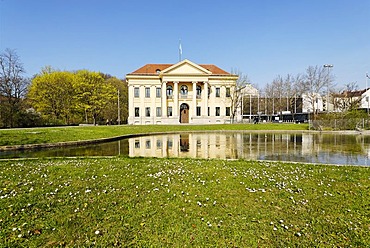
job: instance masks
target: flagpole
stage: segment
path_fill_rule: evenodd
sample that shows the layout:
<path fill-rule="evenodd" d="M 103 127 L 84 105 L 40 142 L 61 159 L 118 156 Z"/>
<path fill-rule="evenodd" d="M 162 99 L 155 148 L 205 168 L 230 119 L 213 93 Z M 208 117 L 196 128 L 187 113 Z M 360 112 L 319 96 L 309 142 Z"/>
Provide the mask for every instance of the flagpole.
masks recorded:
<path fill-rule="evenodd" d="M 181 38 L 179 41 L 179 63 L 182 59 L 182 51 Z"/>

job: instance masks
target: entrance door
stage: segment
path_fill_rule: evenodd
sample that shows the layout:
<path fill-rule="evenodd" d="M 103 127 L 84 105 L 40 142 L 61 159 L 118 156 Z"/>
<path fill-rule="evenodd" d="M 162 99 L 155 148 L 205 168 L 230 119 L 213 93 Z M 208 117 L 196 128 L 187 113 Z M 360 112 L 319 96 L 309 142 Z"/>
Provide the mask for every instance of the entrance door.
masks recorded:
<path fill-rule="evenodd" d="M 181 103 L 180 110 L 180 123 L 189 123 L 189 106 L 187 104 L 183 103 L 182 105 Z"/>

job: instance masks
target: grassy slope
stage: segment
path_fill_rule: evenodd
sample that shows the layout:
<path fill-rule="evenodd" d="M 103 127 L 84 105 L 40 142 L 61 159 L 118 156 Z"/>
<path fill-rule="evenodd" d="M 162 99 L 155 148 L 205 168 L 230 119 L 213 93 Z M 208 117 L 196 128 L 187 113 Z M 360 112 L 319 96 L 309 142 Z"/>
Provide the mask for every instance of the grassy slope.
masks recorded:
<path fill-rule="evenodd" d="M 105 138 L 131 134 L 155 132 L 178 131 L 212 130 L 308 130 L 308 124 L 261 124 L 257 125 L 249 124 L 220 124 L 218 125 L 154 125 L 132 126 L 125 125 L 121 126 L 94 126 L 72 127 L 44 128 L 21 129 L 5 130 L 0 130 L 0 146 L 11 145 L 34 144 L 50 143 L 72 141 L 88 140 L 101 138 Z"/>
<path fill-rule="evenodd" d="M 370 209 L 368 197 L 370 193 L 370 170 L 364 167 L 341 167 L 265 162 L 207 160 L 188 159 L 112 158 L 108 159 L 84 159 L 5 161 L 0 162 L 0 246 L 9 247 L 71 246 L 69 247 L 86 246 L 108 247 L 115 246 L 164 247 L 298 247 L 368 247 L 370 243 Z"/>

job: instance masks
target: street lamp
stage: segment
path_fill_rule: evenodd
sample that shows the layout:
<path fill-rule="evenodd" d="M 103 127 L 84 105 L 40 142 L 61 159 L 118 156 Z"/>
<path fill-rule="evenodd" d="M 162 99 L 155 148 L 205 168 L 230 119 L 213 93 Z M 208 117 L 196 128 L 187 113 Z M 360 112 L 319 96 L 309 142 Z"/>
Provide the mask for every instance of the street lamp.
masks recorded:
<path fill-rule="evenodd" d="M 368 79 L 370 79 L 370 77 L 366 71 L 366 85 L 365 94 L 367 95 L 368 87 Z M 370 96 L 366 96 L 367 106 L 367 115 L 369 112 L 369 97 Z"/>
<path fill-rule="evenodd" d="M 329 76 L 330 72 L 330 68 L 334 67 L 333 66 L 332 64 L 327 64 L 323 65 L 324 68 L 328 68 L 328 72 L 327 76 L 328 74 L 327 85 L 327 95 L 326 108 L 328 114 L 329 111 L 329 86 L 330 80 Z"/>

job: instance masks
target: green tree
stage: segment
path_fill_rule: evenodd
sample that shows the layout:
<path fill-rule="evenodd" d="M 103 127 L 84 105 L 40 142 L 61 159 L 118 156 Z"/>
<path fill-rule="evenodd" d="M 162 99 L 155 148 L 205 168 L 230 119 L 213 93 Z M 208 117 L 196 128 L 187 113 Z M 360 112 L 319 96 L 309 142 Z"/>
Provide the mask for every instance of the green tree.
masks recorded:
<path fill-rule="evenodd" d="M 87 124 L 89 120 L 89 117 L 91 117 L 94 125 L 103 117 L 102 112 L 108 105 L 111 100 L 116 101 L 117 99 L 116 90 L 113 85 L 107 83 L 102 76 L 102 74 L 97 72 L 90 72 L 86 70 L 81 70 L 76 72 L 75 77 L 74 85 L 76 92 L 77 107 L 79 111 L 85 113 L 85 120 Z"/>
<path fill-rule="evenodd" d="M 70 124 L 76 108 L 75 96 L 74 79 L 75 75 L 73 73 L 64 71 L 56 71 L 49 68 L 51 67 L 45 67 L 40 74 L 33 78 L 32 83 L 29 90 L 28 97 L 32 101 L 32 105 L 37 111 L 42 113 L 47 119 L 51 120 L 55 123 L 59 123 L 61 121 L 66 124 Z"/>
<path fill-rule="evenodd" d="M 116 122 L 120 124 L 125 123 L 127 123 L 128 113 L 128 89 L 126 80 L 121 80 L 115 77 L 113 77 L 109 75 L 104 75 L 104 76 L 106 83 L 112 85 L 115 89 L 118 98 L 119 95 L 119 102 L 117 98 L 113 99 L 110 100 L 107 106 L 103 111 L 103 115 L 105 119 L 113 120 L 113 122 Z M 118 112 L 120 116 L 118 117 Z"/>

